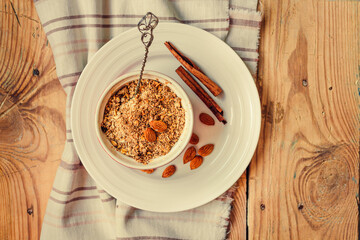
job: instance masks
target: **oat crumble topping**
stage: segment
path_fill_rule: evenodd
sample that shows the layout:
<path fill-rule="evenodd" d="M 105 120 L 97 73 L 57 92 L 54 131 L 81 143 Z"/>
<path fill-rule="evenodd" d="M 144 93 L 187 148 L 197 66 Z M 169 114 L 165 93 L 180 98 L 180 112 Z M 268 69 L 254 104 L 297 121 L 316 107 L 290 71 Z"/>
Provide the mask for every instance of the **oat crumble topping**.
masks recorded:
<path fill-rule="evenodd" d="M 104 118 L 101 124 L 101 128 L 114 147 L 123 154 L 132 157 L 137 161 L 144 164 L 148 164 L 151 159 L 167 154 L 179 139 L 182 133 L 185 122 L 185 112 L 181 104 L 181 99 L 167 86 L 156 80 L 146 79 L 142 79 L 140 89 L 136 97 L 131 98 L 134 94 L 136 86 L 136 81 L 132 81 L 113 94 L 106 105 L 104 113 Z M 149 122 L 154 120 L 159 120 L 167 124 L 167 129 L 163 132 L 155 132 L 157 137 L 156 142 L 149 142 L 144 139 L 144 130 L 150 127 Z"/>

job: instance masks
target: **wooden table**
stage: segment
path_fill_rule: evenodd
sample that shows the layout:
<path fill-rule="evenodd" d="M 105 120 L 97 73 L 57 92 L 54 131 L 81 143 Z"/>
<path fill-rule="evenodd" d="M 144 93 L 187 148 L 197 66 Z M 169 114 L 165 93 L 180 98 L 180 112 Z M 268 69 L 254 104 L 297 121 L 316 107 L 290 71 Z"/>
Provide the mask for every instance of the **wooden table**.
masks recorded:
<path fill-rule="evenodd" d="M 240 178 L 231 218 L 232 227 L 230 239 L 358 239 L 360 226 L 359 219 L 359 149 L 360 133 L 360 1 L 348 0 L 262 0 L 259 6 L 264 15 L 261 36 L 259 69 L 257 82 L 262 104 L 262 126 L 260 139 L 256 153 L 246 173 Z M 0 239 L 37 239 L 40 233 L 46 205 L 65 142 L 65 94 L 57 79 L 52 52 L 31 1 L 11 0 L 0 0 L 0 104 L 0 142 Z"/>

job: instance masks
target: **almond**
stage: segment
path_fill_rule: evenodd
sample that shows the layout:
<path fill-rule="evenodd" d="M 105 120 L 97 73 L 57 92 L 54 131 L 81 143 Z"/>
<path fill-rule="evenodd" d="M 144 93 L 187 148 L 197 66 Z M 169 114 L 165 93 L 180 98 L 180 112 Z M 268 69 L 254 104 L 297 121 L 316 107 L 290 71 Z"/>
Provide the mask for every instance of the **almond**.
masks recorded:
<path fill-rule="evenodd" d="M 203 157 L 199 156 L 195 156 L 195 157 L 192 161 L 191 159 L 190 165 L 190 169 L 192 170 L 198 168 L 203 162 Z"/>
<path fill-rule="evenodd" d="M 141 170 L 141 171 L 146 173 L 149 174 L 153 173 L 155 169 L 144 169 L 146 170 Z"/>
<path fill-rule="evenodd" d="M 122 149 L 119 151 L 123 154 L 124 154 L 128 151 L 126 149 Z"/>
<path fill-rule="evenodd" d="M 201 113 L 199 116 L 200 121 L 206 125 L 214 125 L 215 123 L 214 119 L 209 115 L 205 113 Z"/>
<path fill-rule="evenodd" d="M 196 151 L 195 147 L 189 147 L 185 152 L 183 158 L 183 163 L 185 164 L 193 159 L 194 159 L 194 158 L 196 155 Z"/>
<path fill-rule="evenodd" d="M 189 142 L 191 144 L 196 145 L 199 141 L 199 137 L 194 133 L 193 133 Z"/>
<path fill-rule="evenodd" d="M 176 169 L 175 165 L 171 165 L 167 167 L 163 172 L 162 177 L 165 178 L 169 177 L 173 175 L 175 173 Z"/>
<path fill-rule="evenodd" d="M 144 132 L 144 137 L 147 141 L 152 142 L 156 141 L 156 134 L 151 128 L 147 128 Z"/>
<path fill-rule="evenodd" d="M 118 145 L 117 142 L 116 142 L 112 140 L 111 139 L 111 144 L 115 147 Z"/>
<path fill-rule="evenodd" d="M 199 149 L 198 154 L 203 157 L 210 155 L 214 148 L 214 144 L 209 144 L 205 145 Z"/>
<path fill-rule="evenodd" d="M 151 128 L 158 132 L 164 132 L 167 128 L 167 127 L 166 123 L 165 123 L 161 121 L 151 121 L 149 124 Z"/>

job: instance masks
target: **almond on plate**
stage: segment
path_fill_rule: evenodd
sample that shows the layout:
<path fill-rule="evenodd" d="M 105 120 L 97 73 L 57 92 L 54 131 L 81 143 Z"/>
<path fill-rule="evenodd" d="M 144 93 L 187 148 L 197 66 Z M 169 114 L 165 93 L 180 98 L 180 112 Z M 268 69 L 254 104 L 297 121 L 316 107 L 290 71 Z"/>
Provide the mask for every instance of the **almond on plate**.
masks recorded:
<path fill-rule="evenodd" d="M 183 158 L 183 163 L 185 164 L 193 159 L 194 159 L 194 158 L 196 155 L 196 151 L 195 147 L 191 146 L 193 147 L 189 147 L 185 152 Z"/>
<path fill-rule="evenodd" d="M 205 145 L 199 149 L 198 154 L 203 157 L 210 155 L 214 148 L 214 144 L 209 144 Z"/>
<path fill-rule="evenodd" d="M 153 173 L 155 169 L 144 169 L 146 170 L 141 170 L 141 171 L 146 173 L 149 174 Z"/>
<path fill-rule="evenodd" d="M 195 145 L 199 142 L 199 137 L 194 133 L 193 133 L 190 139 L 189 143 Z"/>
<path fill-rule="evenodd" d="M 147 141 L 151 142 L 155 142 L 156 140 L 156 134 L 151 128 L 147 128 L 144 132 L 144 137 Z"/>
<path fill-rule="evenodd" d="M 162 132 L 166 130 L 167 128 L 167 127 L 166 123 L 165 123 L 161 121 L 151 121 L 149 124 L 151 128 L 155 130 L 157 132 Z"/>
<path fill-rule="evenodd" d="M 173 175 L 175 173 L 176 169 L 175 165 L 171 165 L 167 167 L 163 172 L 162 177 L 165 178 L 169 177 Z"/>
<path fill-rule="evenodd" d="M 200 166 L 203 162 L 203 157 L 201 156 L 195 156 L 195 157 L 192 161 L 191 159 L 190 165 L 190 169 L 192 170 L 197 168 L 200 167 Z"/>
<path fill-rule="evenodd" d="M 201 113 L 199 116 L 200 121 L 206 125 L 214 125 L 215 123 L 214 119 L 208 114 L 204 113 Z"/>

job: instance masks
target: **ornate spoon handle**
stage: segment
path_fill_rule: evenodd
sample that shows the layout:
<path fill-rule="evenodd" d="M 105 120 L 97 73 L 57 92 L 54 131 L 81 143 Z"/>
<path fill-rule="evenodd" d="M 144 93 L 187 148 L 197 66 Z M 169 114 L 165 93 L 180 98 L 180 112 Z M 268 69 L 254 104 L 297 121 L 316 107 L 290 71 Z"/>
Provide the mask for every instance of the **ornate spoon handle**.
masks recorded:
<path fill-rule="evenodd" d="M 147 58 L 149 52 L 149 48 L 154 38 L 153 33 L 153 31 L 157 25 L 159 20 L 158 19 L 153 13 L 149 12 L 139 21 L 138 26 L 138 30 L 142 33 L 141 38 L 141 40 L 145 47 L 145 54 L 143 60 L 139 77 L 135 91 L 135 95 L 137 94 L 139 90 L 140 84 L 145 66 Z"/>

